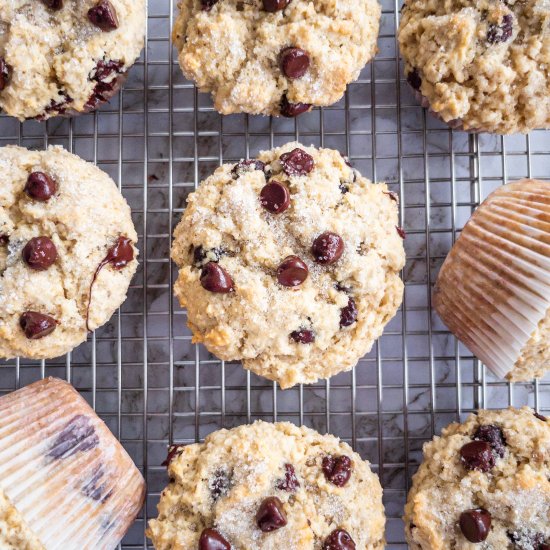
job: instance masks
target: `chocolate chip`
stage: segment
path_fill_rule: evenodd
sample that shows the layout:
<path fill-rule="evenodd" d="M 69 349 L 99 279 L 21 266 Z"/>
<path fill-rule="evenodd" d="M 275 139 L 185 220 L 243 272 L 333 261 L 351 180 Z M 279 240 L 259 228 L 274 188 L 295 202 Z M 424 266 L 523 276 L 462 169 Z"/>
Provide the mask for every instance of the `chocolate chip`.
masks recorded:
<path fill-rule="evenodd" d="M 51 100 L 48 106 L 45 107 L 44 112 L 48 115 L 52 113 L 61 114 L 65 113 L 69 104 L 73 102 L 73 100 L 67 93 L 63 91 L 59 91 L 59 95 L 63 98 L 59 101 Z M 36 117 L 34 118 L 38 120 L 43 120 L 47 118 L 44 114 Z"/>
<path fill-rule="evenodd" d="M 419 73 L 417 69 L 416 68 L 407 74 L 407 75 L 406 79 L 410 86 L 415 90 L 419 91 L 421 87 L 422 81 L 422 80 Z"/>
<path fill-rule="evenodd" d="M 93 469 L 91 477 L 82 487 L 83 494 L 89 498 L 96 501 L 106 502 L 112 493 L 112 490 L 106 491 L 107 487 L 107 483 L 103 481 L 104 473 L 102 466 L 100 465 Z"/>
<path fill-rule="evenodd" d="M 194 262 L 193 264 L 195 267 L 200 268 L 206 263 L 211 262 L 218 262 L 225 253 L 225 251 L 221 248 L 213 248 L 207 249 L 200 245 L 195 247 L 193 251 L 193 258 Z"/>
<path fill-rule="evenodd" d="M 287 47 L 282 50 L 279 57 L 279 62 L 281 70 L 286 77 L 292 79 L 296 79 L 302 77 L 308 70 L 310 63 L 310 58 L 308 53 L 303 49 L 296 47 Z"/>
<path fill-rule="evenodd" d="M 109 32 L 118 28 L 119 24 L 115 8 L 109 0 L 100 0 L 100 3 L 88 10 L 88 18 L 91 23 L 105 32 Z"/>
<path fill-rule="evenodd" d="M 303 176 L 308 174 L 314 169 L 314 162 L 313 157 L 306 152 L 299 148 L 296 148 L 291 151 L 283 154 L 279 157 L 285 173 L 290 176 Z"/>
<path fill-rule="evenodd" d="M 339 184 L 339 188 L 342 194 L 345 194 L 349 192 L 349 184 L 346 182 L 342 182 Z"/>
<path fill-rule="evenodd" d="M 102 82 L 113 76 L 114 74 L 118 74 L 122 72 L 123 62 L 119 60 L 101 60 L 97 62 L 94 75 L 90 79 L 97 82 Z"/>
<path fill-rule="evenodd" d="M 5 246 L 9 244 L 9 236 L 6 234 L 0 234 L 0 246 Z"/>
<path fill-rule="evenodd" d="M 474 543 L 478 543 L 484 541 L 488 536 L 491 526 L 491 514 L 487 511 L 483 509 L 473 509 L 461 513 L 459 521 L 460 529 L 467 540 Z"/>
<path fill-rule="evenodd" d="M 405 230 L 401 227 L 397 226 L 395 226 L 398 234 L 403 240 L 406 238 L 406 234 Z"/>
<path fill-rule="evenodd" d="M 312 253 L 316 262 L 325 265 L 329 265 L 338 261 L 342 255 L 344 250 L 344 241 L 338 234 L 331 232 L 324 232 L 315 239 L 312 246 Z"/>
<path fill-rule="evenodd" d="M 489 25 L 487 35 L 487 41 L 492 44 L 500 43 L 505 42 L 512 36 L 513 32 L 513 17 L 511 14 L 503 15 L 502 23 L 500 25 L 492 24 Z"/>
<path fill-rule="evenodd" d="M 25 263 L 32 269 L 38 271 L 44 271 L 54 264 L 58 256 L 55 244 L 47 237 L 42 237 L 31 238 L 22 250 L 22 257 Z"/>
<path fill-rule="evenodd" d="M 290 336 L 296 343 L 307 344 L 313 343 L 315 340 L 315 335 L 312 330 L 304 329 L 300 329 L 290 333 Z"/>
<path fill-rule="evenodd" d="M 219 469 L 214 472 L 212 480 L 209 483 L 209 487 L 213 500 L 215 501 L 224 496 L 228 493 L 231 487 L 232 483 L 231 478 L 231 474 L 221 469 Z"/>
<path fill-rule="evenodd" d="M 325 541 L 323 546 L 323 550 L 355 550 L 356 548 L 355 543 L 348 532 L 343 529 L 337 529 L 332 531 Z"/>
<path fill-rule="evenodd" d="M 544 422 L 548 421 L 546 420 L 548 419 L 544 416 L 536 412 L 535 411 L 534 415 L 536 418 Z"/>
<path fill-rule="evenodd" d="M 385 194 L 389 196 L 391 200 L 398 203 L 399 202 L 399 198 L 397 194 L 397 193 L 390 191 L 386 192 L 382 192 Z"/>
<path fill-rule="evenodd" d="M 495 457 L 490 444 L 484 441 L 473 441 L 466 444 L 460 450 L 461 461 L 464 467 L 469 470 L 478 470 L 482 472 L 486 472 L 492 469 L 495 464 Z"/>
<path fill-rule="evenodd" d="M 5 89 L 9 81 L 11 74 L 11 66 L 7 64 L 4 58 L 0 56 L 0 91 Z"/>
<path fill-rule="evenodd" d="M 174 445 L 170 446 L 169 451 L 167 455 L 167 457 L 160 465 L 164 466 L 168 467 L 174 458 L 179 455 L 183 451 L 184 445 Z"/>
<path fill-rule="evenodd" d="M 285 466 L 285 477 L 277 483 L 277 489 L 282 490 L 289 492 L 294 492 L 300 485 L 295 473 L 295 470 L 292 464 L 287 463 Z"/>
<path fill-rule="evenodd" d="M 323 458 L 322 467 L 326 479 L 333 484 L 339 487 L 345 486 L 351 475 L 351 467 L 352 465 L 351 460 L 347 455 L 337 456 L 328 455 Z"/>
<path fill-rule="evenodd" d="M 46 202 L 57 192 L 57 185 L 53 178 L 44 172 L 36 171 L 29 174 L 24 190 L 29 197 L 40 202 Z"/>
<path fill-rule="evenodd" d="M 53 317 L 34 311 L 27 311 L 20 315 L 20 326 L 27 338 L 33 340 L 40 339 L 49 335 L 56 329 L 57 323 Z"/>
<path fill-rule="evenodd" d="M 290 205 L 290 195 L 287 187 L 283 184 L 277 181 L 271 181 L 262 188 L 260 195 L 260 202 L 263 208 L 274 214 L 279 214 L 287 210 Z"/>
<path fill-rule="evenodd" d="M 99 445 L 99 438 L 89 417 L 82 415 L 77 415 L 71 419 L 59 434 L 53 443 L 47 455 L 55 459 L 67 458 L 79 452 L 89 451 Z"/>
<path fill-rule="evenodd" d="M 210 11 L 212 8 L 219 0 L 201 0 L 201 9 L 204 11 Z"/>
<path fill-rule="evenodd" d="M 261 503 L 256 515 L 256 521 L 258 526 L 262 532 L 270 532 L 285 526 L 287 521 L 282 502 L 276 497 L 267 497 Z"/>
<path fill-rule="evenodd" d="M 355 301 L 350 297 L 346 306 L 340 310 L 340 327 L 346 327 L 351 325 L 355 323 L 357 319 L 358 313 Z"/>
<path fill-rule="evenodd" d="M 57 11 L 61 10 L 63 7 L 63 0 L 42 0 L 46 7 L 52 10 Z"/>
<path fill-rule="evenodd" d="M 308 267 L 299 257 L 292 255 L 284 259 L 277 269 L 277 279 L 280 284 L 287 287 L 293 287 L 301 284 L 308 278 Z"/>
<path fill-rule="evenodd" d="M 289 4 L 290 0 L 263 0 L 263 7 L 265 11 L 272 13 L 283 10 Z"/>
<path fill-rule="evenodd" d="M 200 280 L 202 287 L 208 291 L 215 293 L 228 293 L 234 290 L 234 285 L 231 277 L 224 268 L 214 262 L 208 262 L 202 269 Z"/>
<path fill-rule="evenodd" d="M 312 106 L 311 104 L 303 103 L 299 102 L 295 103 L 289 102 L 287 97 L 285 93 L 281 99 L 280 110 L 280 114 L 285 117 L 290 118 L 296 117 L 301 114 L 311 110 Z"/>
<path fill-rule="evenodd" d="M 500 457 L 504 457 L 506 443 L 504 435 L 500 427 L 492 425 L 484 425 L 478 427 L 473 437 L 474 440 L 484 441 L 490 444 L 494 452 Z"/>
<path fill-rule="evenodd" d="M 234 166 L 231 172 L 232 176 L 236 179 L 247 173 L 255 171 L 265 171 L 265 163 L 259 160 L 255 159 L 249 160 L 242 160 Z"/>
<path fill-rule="evenodd" d="M 200 536 L 199 543 L 199 550 L 231 550 L 231 544 L 216 530 L 212 528 L 208 528 L 203 530 Z"/>

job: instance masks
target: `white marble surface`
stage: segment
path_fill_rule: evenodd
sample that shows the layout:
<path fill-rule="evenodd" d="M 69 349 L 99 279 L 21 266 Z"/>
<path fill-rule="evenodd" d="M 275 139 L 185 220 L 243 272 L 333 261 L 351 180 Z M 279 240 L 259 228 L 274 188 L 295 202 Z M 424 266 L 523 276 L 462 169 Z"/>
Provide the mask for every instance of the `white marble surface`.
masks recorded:
<path fill-rule="evenodd" d="M 496 379 L 450 336 L 430 307 L 430 289 L 447 250 L 478 201 L 503 182 L 526 176 L 549 178 L 550 132 L 537 131 L 526 137 L 471 136 L 450 130 L 424 112 L 415 102 L 402 79 L 395 48 L 396 2 L 385 0 L 378 56 L 339 104 L 322 112 L 317 110 L 294 121 L 242 116 L 219 117 L 206 95 L 196 93 L 175 64 L 169 41 L 171 3 L 166 0 L 149 0 L 148 50 L 131 72 L 123 94 L 95 115 L 85 115 L 71 121 L 57 119 L 44 124 L 19 122 L 0 116 L 0 144 L 17 143 L 38 148 L 50 143 L 60 143 L 112 174 L 129 201 L 140 236 L 141 266 L 120 313 L 68 357 L 42 363 L 23 360 L 6 362 L 0 370 L 0 391 L 7 392 L 47 374 L 69 378 L 96 408 L 144 471 L 149 485 L 147 509 L 125 538 L 124 548 L 144 548 L 143 518 L 154 514 L 158 495 L 167 480 L 161 465 L 168 440 L 191 442 L 224 425 L 233 426 L 258 418 L 303 422 L 323 432 L 328 430 L 350 441 L 381 475 L 388 518 L 388 549 L 405 549 L 401 517 L 409 480 L 419 460 L 422 443 L 447 424 L 475 408 L 529 404 L 550 410 L 550 377 L 535 384 L 508 385 Z M 353 372 L 339 375 L 327 382 L 283 392 L 254 375 L 248 376 L 238 364 L 221 365 L 211 354 L 191 344 L 184 313 L 169 292 L 176 273 L 168 259 L 171 233 L 190 190 L 222 161 L 236 159 L 294 138 L 313 144 L 336 148 L 349 155 L 355 167 L 374 180 L 387 180 L 401 196 L 403 222 L 408 234 L 405 244 L 409 260 L 403 274 L 406 284 L 405 302 L 378 343 Z"/>

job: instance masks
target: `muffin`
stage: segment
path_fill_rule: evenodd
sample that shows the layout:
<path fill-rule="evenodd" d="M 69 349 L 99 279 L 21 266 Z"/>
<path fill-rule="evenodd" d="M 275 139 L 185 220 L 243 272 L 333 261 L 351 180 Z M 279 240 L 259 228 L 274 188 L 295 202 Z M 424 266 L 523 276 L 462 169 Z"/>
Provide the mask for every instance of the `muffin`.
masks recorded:
<path fill-rule="evenodd" d="M 137 268 L 137 234 L 133 225 L 129 206 L 110 177 L 95 166 L 56 146 L 43 151 L 32 151 L 19 147 L 9 146 L 0 149 L 0 357 L 7 358 L 18 356 L 36 359 L 57 357 L 71 350 L 86 339 L 88 332 L 104 324 L 124 300 L 131 280 Z"/>
<path fill-rule="evenodd" d="M 209 435 L 203 444 L 172 447 L 167 460 L 171 484 L 161 493 L 158 518 L 150 521 L 147 534 L 152 540 L 156 550 L 185 549 L 218 550 L 339 550 L 382 550 L 384 546 L 384 529 L 385 521 L 381 487 L 377 476 L 371 472 L 369 465 L 345 443 L 330 435 L 322 435 L 305 427 L 300 428 L 288 423 L 269 423 L 258 421 L 253 424 L 215 432 Z"/>
<path fill-rule="evenodd" d="M 534 180 L 522 180 L 498 188 L 480 205 L 466 225 L 441 268 L 434 290 L 434 306 L 444 323 L 465 345 L 497 375 L 513 381 L 524 381 L 543 376 L 550 367 L 550 183 Z"/>
<path fill-rule="evenodd" d="M 260 154 L 258 158 L 221 166 L 190 196 L 182 220 L 175 231 L 172 257 L 180 269 L 174 290 L 187 314 L 194 341 L 204 343 L 211 352 L 224 360 L 242 360 L 244 367 L 279 383 L 283 389 L 299 383 L 309 383 L 352 368 L 372 346 L 401 303 L 404 287 L 398 273 L 404 264 L 403 232 L 398 226 L 397 196 L 389 191 L 385 184 L 373 184 L 354 170 L 336 150 L 308 148 L 295 142 Z"/>
<path fill-rule="evenodd" d="M 12 0 L 0 2 L 0 109 L 21 120 L 31 118 L 42 120 L 58 115 L 71 115 L 92 111 L 115 95 L 127 76 L 127 72 L 139 56 L 144 43 L 145 21 L 145 0 Z"/>
<path fill-rule="evenodd" d="M 406 534 L 410 550 L 472 550 L 476 548 L 487 550 L 548 550 L 550 543 L 550 421 L 527 407 L 521 409 L 483 410 L 469 416 L 463 424 L 454 423 L 444 429 L 441 436 L 424 445 L 424 460 L 414 478 L 405 509 Z"/>
<path fill-rule="evenodd" d="M 423 105 L 452 127 L 472 131 L 480 131 L 500 134 L 527 133 L 534 128 L 550 128 L 550 36 L 548 29 L 550 5 L 539 0 L 451 0 L 405 0 L 398 34 L 401 53 L 405 63 L 405 76 Z"/>
<path fill-rule="evenodd" d="M 48 378 L 0 398 L 0 547 L 4 549 L 25 550 L 43 550 L 57 548 L 65 550 L 111 550 L 116 547 L 137 515 L 144 501 L 145 485 L 142 476 L 118 441 L 74 388 L 64 381 Z"/>
<path fill-rule="evenodd" d="M 194 81 L 201 91 L 211 92 L 215 107 L 221 114 L 245 113 L 293 117 L 307 111 L 313 106 L 325 106 L 333 104 L 342 97 L 348 84 L 357 79 L 362 68 L 375 55 L 381 10 L 377 0 L 318 0 L 314 3 L 303 0 L 253 0 L 245 3 L 240 0 L 181 0 L 173 31 L 173 39 L 179 54 L 179 62 L 185 76 Z"/>

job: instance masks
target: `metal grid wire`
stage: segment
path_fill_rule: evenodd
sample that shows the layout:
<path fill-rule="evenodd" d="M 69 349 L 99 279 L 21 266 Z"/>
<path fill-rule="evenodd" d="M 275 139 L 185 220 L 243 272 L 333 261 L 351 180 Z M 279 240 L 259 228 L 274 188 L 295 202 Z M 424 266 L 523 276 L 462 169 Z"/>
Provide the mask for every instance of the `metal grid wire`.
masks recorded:
<path fill-rule="evenodd" d="M 450 130 L 417 106 L 403 79 L 395 39 L 400 3 L 396 0 L 384 0 L 379 53 L 338 104 L 288 121 L 240 115 L 221 117 L 213 110 L 209 98 L 183 79 L 169 40 L 175 6 L 172 0 L 149 0 L 147 47 L 119 97 L 99 112 L 69 120 L 20 123 L 0 116 L 0 146 L 12 143 L 38 148 L 57 143 L 104 169 L 114 178 L 132 208 L 140 239 L 140 268 L 120 312 L 68 356 L 45 362 L 22 360 L 6 361 L 0 370 L 0 392 L 6 393 L 46 375 L 69 379 L 104 419 L 141 468 L 148 483 L 147 505 L 123 541 L 122 548 L 150 548 L 143 534 L 146 520 L 155 515 L 159 494 L 167 481 L 162 463 L 169 442 L 193 443 L 217 428 L 234 426 L 257 419 L 291 421 L 342 437 L 373 465 L 382 480 L 387 517 L 387 549 L 406 549 L 401 517 L 411 477 L 421 457 L 421 445 L 449 422 L 460 419 L 475 408 L 530 404 L 543 411 L 550 409 L 550 377 L 535 383 L 512 385 L 497 379 L 448 333 L 431 308 L 430 291 L 442 261 L 471 212 L 491 190 L 505 182 L 523 177 L 548 178 L 550 163 L 550 132 L 536 131 L 525 137 L 472 136 Z M 291 140 L 338 149 L 349 156 L 355 167 L 374 181 L 386 181 L 401 195 L 400 212 L 408 236 L 405 242 L 408 262 L 402 274 L 407 286 L 402 307 L 370 353 L 353 370 L 317 384 L 282 391 L 272 383 L 243 370 L 239 364 L 222 363 L 203 348 L 192 345 L 184 313 L 170 292 L 177 273 L 169 260 L 172 230 L 180 217 L 188 194 L 222 162 L 234 161 Z"/>

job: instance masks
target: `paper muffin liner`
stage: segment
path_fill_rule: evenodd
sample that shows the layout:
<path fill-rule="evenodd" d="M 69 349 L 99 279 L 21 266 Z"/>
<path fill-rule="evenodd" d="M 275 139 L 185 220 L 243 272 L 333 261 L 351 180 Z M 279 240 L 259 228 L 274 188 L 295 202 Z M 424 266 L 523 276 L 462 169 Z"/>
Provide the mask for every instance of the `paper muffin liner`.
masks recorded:
<path fill-rule="evenodd" d="M 111 550 L 116 547 L 137 515 L 143 503 L 145 487 L 143 478 L 124 449 L 83 398 L 67 383 L 57 379 L 49 378 L 0 398 L 0 487 L 23 518 L 25 522 L 48 550 Z"/>
<path fill-rule="evenodd" d="M 504 377 L 511 372 L 522 355 L 522 351 L 550 307 L 550 183 L 533 180 L 522 180 L 502 187 L 493 192 L 476 211 L 467 223 L 441 268 L 434 290 L 435 309 L 449 329 L 484 363 L 499 376 Z"/>

